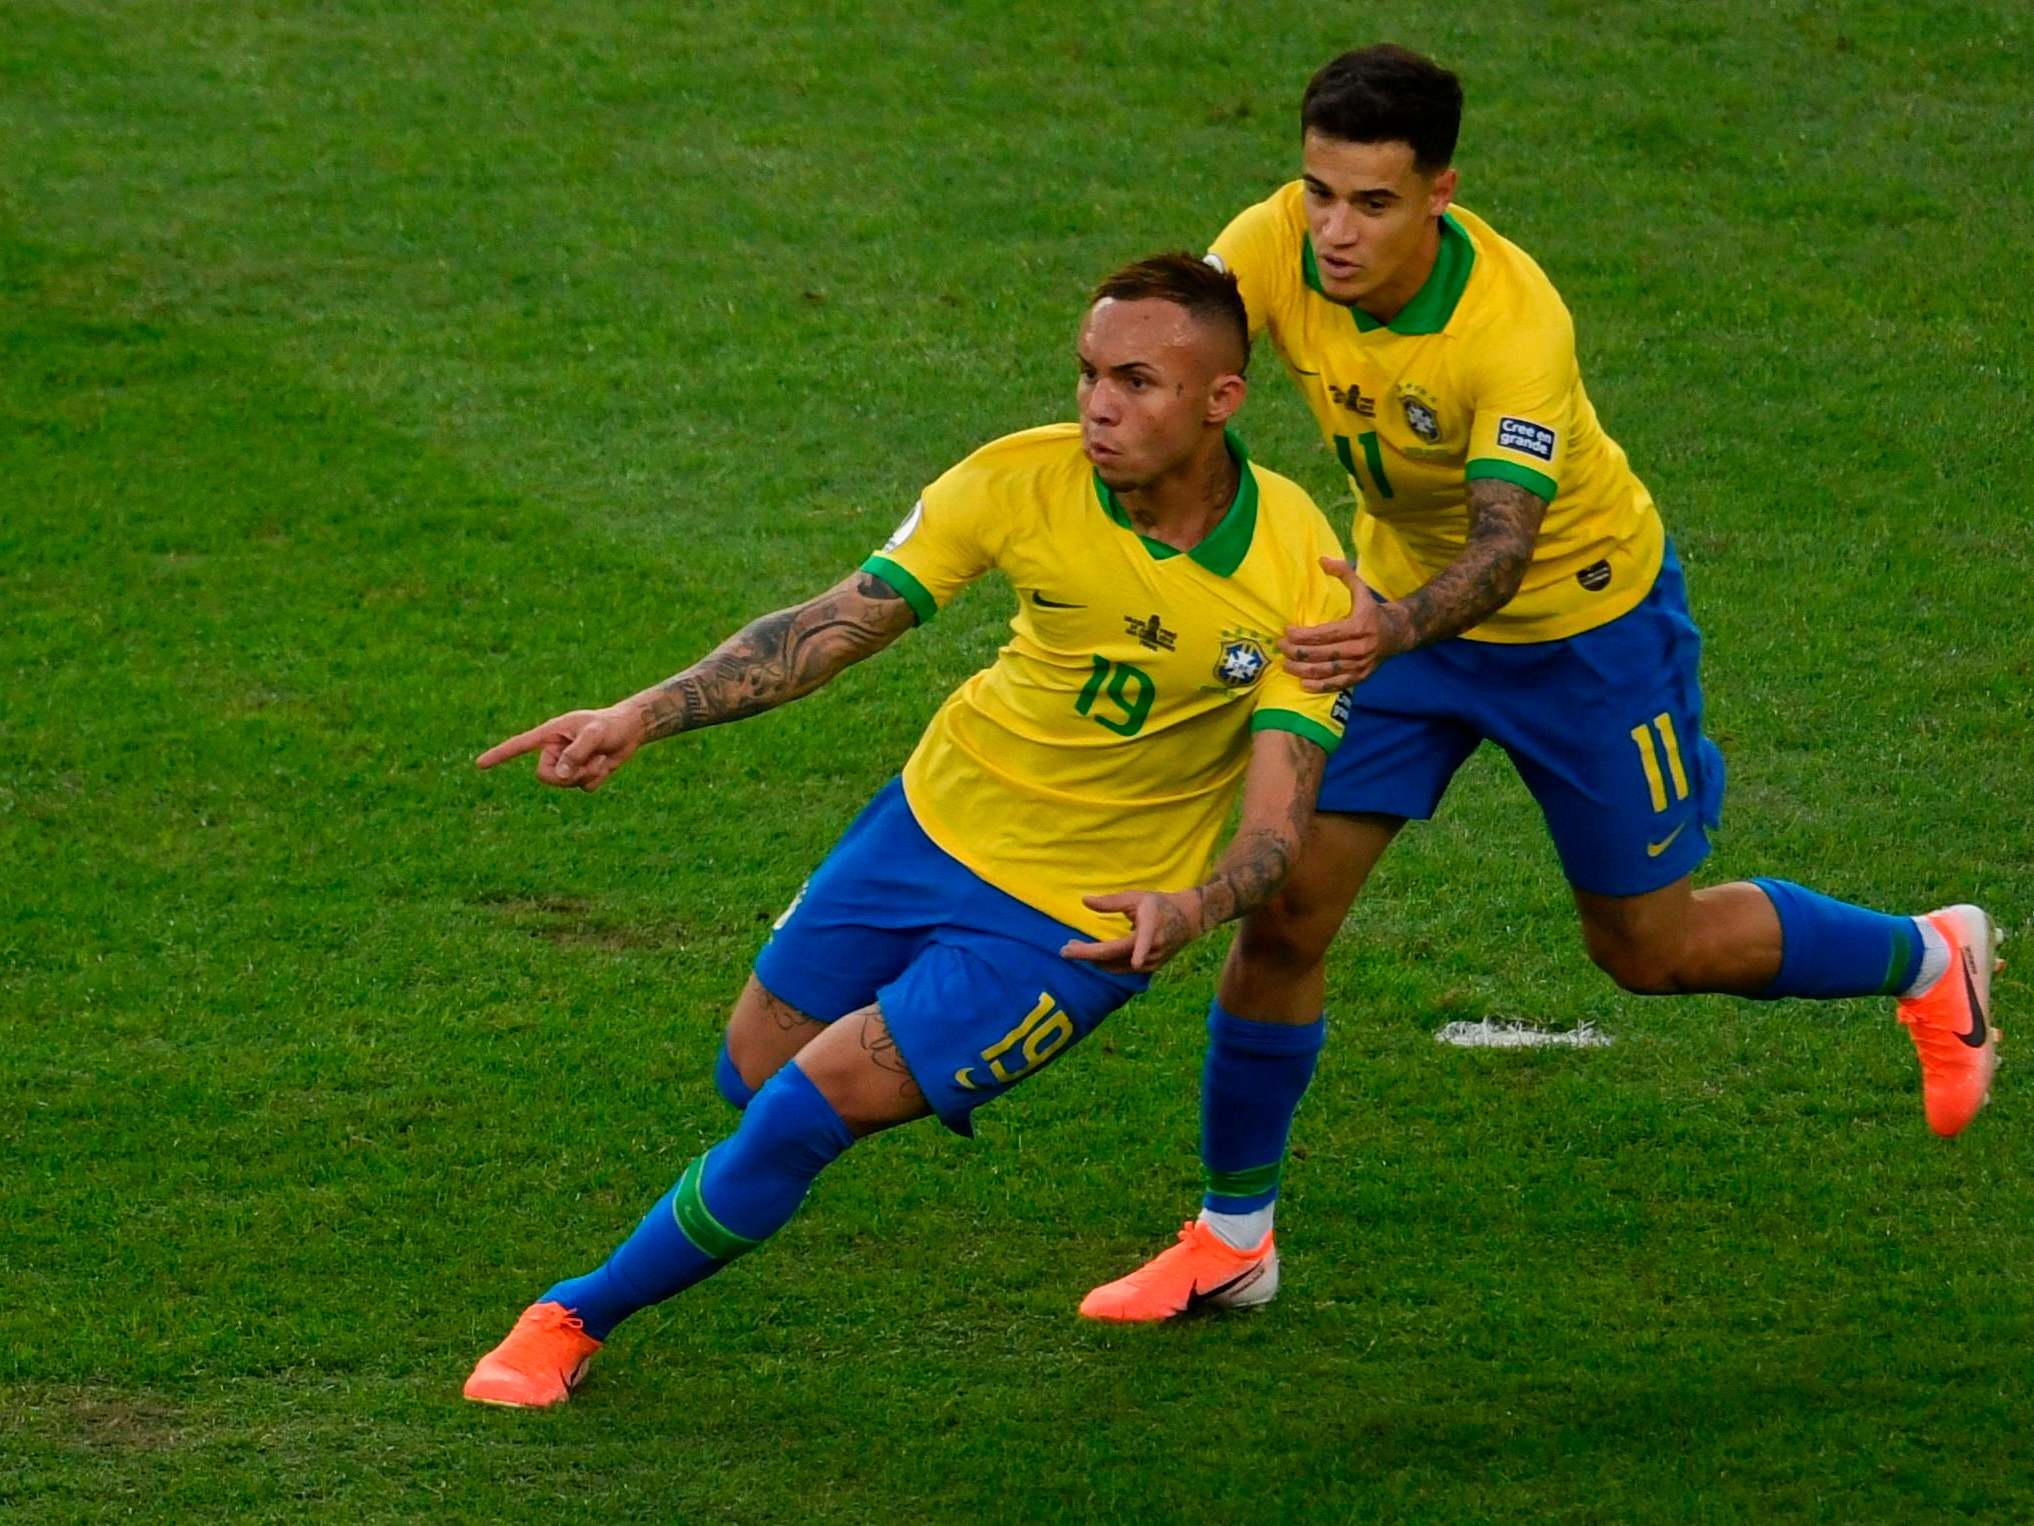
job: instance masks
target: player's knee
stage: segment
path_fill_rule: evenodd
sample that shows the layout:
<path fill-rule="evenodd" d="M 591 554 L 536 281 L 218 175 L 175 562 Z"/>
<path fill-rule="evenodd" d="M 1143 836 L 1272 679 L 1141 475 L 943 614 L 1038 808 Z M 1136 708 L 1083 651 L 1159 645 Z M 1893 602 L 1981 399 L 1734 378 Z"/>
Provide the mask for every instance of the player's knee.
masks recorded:
<path fill-rule="evenodd" d="M 1681 978 L 1679 948 L 1660 941 L 1642 941 L 1620 937 L 1585 927 L 1585 940 L 1591 960 L 1626 992 L 1644 995 L 1672 995 L 1685 993 L 1689 988 Z"/>
<path fill-rule="evenodd" d="M 746 1099 L 739 1101 L 730 1092 L 730 1085 L 751 1097 L 781 1067 L 782 1061 L 750 1026 L 742 1023 L 738 1016 L 729 1023 L 724 1035 L 721 1060 L 716 1069 L 716 1084 L 728 1100 L 738 1107 L 747 1107 Z"/>
<path fill-rule="evenodd" d="M 757 1087 L 748 1081 L 732 1057 L 729 1041 L 724 1039 L 715 1067 L 714 1080 L 717 1089 L 726 1101 L 738 1111 L 745 1110 L 756 1094 Z"/>
<path fill-rule="evenodd" d="M 738 1108 L 745 1105 L 742 1095 L 760 1088 L 812 1039 L 825 1031 L 825 1026 L 774 995 L 753 975 L 729 1016 L 724 1039 L 724 1062 L 716 1069 L 716 1082 L 725 1097 Z"/>
<path fill-rule="evenodd" d="M 796 1064 L 785 1065 L 758 1090 L 746 1111 L 738 1137 L 755 1157 L 809 1179 L 852 1145 L 855 1138 L 834 1107 Z"/>
<path fill-rule="evenodd" d="M 1243 920 L 1237 939 L 1237 954 L 1251 970 L 1290 979 L 1305 975 L 1322 962 L 1339 926 L 1340 916 L 1282 893 Z"/>

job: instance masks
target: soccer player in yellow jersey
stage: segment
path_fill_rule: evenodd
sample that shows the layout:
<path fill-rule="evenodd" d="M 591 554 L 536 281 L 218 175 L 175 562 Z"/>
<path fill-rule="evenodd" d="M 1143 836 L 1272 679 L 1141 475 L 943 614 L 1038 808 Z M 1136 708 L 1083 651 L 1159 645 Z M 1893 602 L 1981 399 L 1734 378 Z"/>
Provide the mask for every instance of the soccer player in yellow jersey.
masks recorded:
<path fill-rule="evenodd" d="M 467 1380 L 467 1398 L 519 1407 L 562 1403 L 615 1323 L 711 1274 L 786 1223 L 818 1172 L 861 1136 L 931 1114 L 966 1134 L 971 1113 L 1075 1045 L 1192 938 L 1265 902 L 1298 850 L 1325 760 L 1340 738 L 1347 697 L 1308 689 L 1275 658 L 1281 631 L 1345 615 L 1349 594 L 1320 567 L 1338 549 L 1332 528 L 1300 487 L 1253 464 L 1225 426 L 1245 397 L 1246 315 L 1233 280 L 1186 254 L 1130 265 L 1100 285 L 1079 334 L 1079 418 L 991 443 L 933 482 L 888 543 L 854 575 L 805 604 L 758 619 L 692 668 L 613 707 L 566 713 L 488 750 L 482 768 L 534 751 L 543 783 L 595 790 L 647 742 L 750 715 L 809 693 L 935 613 L 969 582 L 999 567 L 1019 595 L 1009 643 L 939 709 L 903 771 L 864 810 L 779 922 L 733 1010 L 716 1082 L 742 1115 L 738 1129 L 699 1158 L 602 1267 L 546 1290 Z M 1217 864 L 1209 865 L 1240 786 L 1241 822 Z"/>
<path fill-rule="evenodd" d="M 1982 909 L 1959 905 L 1916 917 L 1882 915 L 1773 878 L 1694 888 L 1723 797 L 1724 763 L 1701 729 L 1698 647 L 1679 566 L 1651 496 L 1600 422 L 1580 379 L 1570 313 L 1540 267 L 1454 198 L 1461 89 L 1453 74 L 1405 49 L 1383 44 L 1341 55 L 1315 74 L 1302 99 L 1302 176 L 1236 217 L 1215 242 L 1210 261 L 1238 276 L 1254 334 L 1267 330 L 1357 496 L 1350 616 L 1288 631 L 1282 652 L 1311 688 L 1354 696 L 1348 739 L 1329 764 L 1303 855 L 1280 895 L 1242 925 L 1212 1009 L 1203 1084 L 1204 1211 L 1156 1261 L 1089 1294 L 1082 1312 L 1102 1319 L 1161 1320 L 1200 1302 L 1261 1302 L 1277 1285 L 1271 1219 L 1290 1121 L 1322 1041 L 1323 957 L 1367 875 L 1406 820 L 1430 818 L 1456 768 L 1485 739 L 1504 747 L 1539 805 L 1570 883 L 1590 957 L 1628 991 L 1820 997 L 1891 993 L 1920 1055 L 1926 1119 L 1938 1134 L 1956 1134 L 1985 1102 L 1996 1053 L 1988 1006 L 1996 933 Z"/>

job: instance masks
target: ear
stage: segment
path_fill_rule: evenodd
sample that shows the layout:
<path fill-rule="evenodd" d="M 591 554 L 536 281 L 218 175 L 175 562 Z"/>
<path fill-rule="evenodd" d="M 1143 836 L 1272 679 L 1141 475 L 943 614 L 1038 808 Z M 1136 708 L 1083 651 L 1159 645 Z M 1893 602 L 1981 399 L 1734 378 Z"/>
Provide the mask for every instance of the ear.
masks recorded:
<path fill-rule="evenodd" d="M 1458 184 L 1458 171 L 1451 166 L 1436 176 L 1430 192 L 1428 216 L 1437 218 L 1443 214 L 1451 204 Z"/>
<path fill-rule="evenodd" d="M 1248 382 L 1241 374 L 1229 373 L 1215 377 L 1210 386 L 1205 421 L 1211 424 L 1225 424 L 1242 406 L 1248 391 Z"/>

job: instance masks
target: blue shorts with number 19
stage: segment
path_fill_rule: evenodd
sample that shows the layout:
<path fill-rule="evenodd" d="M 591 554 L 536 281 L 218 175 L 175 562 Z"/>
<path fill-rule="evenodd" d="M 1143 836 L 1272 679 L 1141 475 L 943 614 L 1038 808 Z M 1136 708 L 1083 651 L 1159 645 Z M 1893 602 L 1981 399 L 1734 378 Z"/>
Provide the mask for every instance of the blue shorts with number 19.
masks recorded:
<path fill-rule="evenodd" d="M 875 1002 L 931 1109 L 954 1131 L 971 1136 L 970 1113 L 1068 1050 L 1118 1007 L 1147 987 L 1148 977 L 1118 975 L 1059 956 L 1063 943 L 1091 938 L 992 886 L 933 844 L 918 825 L 895 778 L 864 808 L 786 912 L 755 962 L 756 977 L 775 997 L 815 1020 L 829 1023 Z"/>

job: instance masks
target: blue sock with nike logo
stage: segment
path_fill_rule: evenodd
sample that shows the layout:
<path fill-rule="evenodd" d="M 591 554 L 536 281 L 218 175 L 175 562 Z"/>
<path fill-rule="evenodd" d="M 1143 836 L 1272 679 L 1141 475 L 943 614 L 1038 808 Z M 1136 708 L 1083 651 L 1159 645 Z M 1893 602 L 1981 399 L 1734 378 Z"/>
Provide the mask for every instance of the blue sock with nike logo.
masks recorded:
<path fill-rule="evenodd" d="M 781 1228 L 792 1216 L 819 1172 L 854 1143 L 846 1125 L 802 1070 L 789 1063 L 756 1092 L 735 1134 L 692 1161 L 678 1181 L 599 1269 L 554 1285 L 538 1300 L 561 1303 L 580 1318 L 588 1335 L 602 1341 L 621 1320 L 706 1278 Z"/>
<path fill-rule="evenodd" d="M 1780 923 L 1782 944 L 1781 968 L 1760 997 L 1834 998 L 1878 994 L 1906 994 L 1926 976 L 1927 932 L 1915 918 L 1883 914 L 1834 899 L 1790 882 L 1758 877 L 1752 881 L 1770 899 Z"/>
<path fill-rule="evenodd" d="M 1205 1186 L 1202 1219 L 1237 1249 L 1253 1249 L 1269 1231 L 1293 1115 L 1311 1080 L 1325 1037 L 1324 1017 L 1304 1026 L 1252 1021 L 1238 1017 L 1212 1001 L 1208 1019 L 1209 1042 L 1204 1064 L 1202 1102 L 1202 1154 Z"/>

